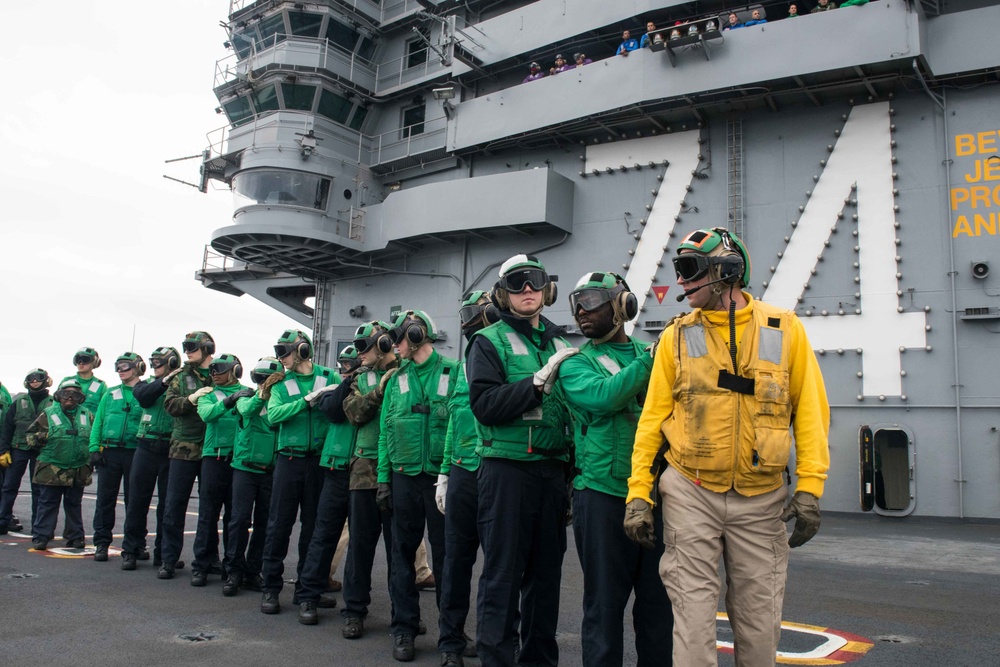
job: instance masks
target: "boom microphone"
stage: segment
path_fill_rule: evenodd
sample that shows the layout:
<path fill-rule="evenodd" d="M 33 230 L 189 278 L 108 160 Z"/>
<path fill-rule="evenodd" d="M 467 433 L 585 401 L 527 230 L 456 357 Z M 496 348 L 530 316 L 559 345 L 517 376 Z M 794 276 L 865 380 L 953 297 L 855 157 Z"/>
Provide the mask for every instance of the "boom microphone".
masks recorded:
<path fill-rule="evenodd" d="M 696 287 L 690 289 L 677 296 L 675 301 L 681 302 L 687 297 L 708 286 L 722 282 L 730 282 L 730 278 L 718 278 L 720 279 L 713 280 Z"/>

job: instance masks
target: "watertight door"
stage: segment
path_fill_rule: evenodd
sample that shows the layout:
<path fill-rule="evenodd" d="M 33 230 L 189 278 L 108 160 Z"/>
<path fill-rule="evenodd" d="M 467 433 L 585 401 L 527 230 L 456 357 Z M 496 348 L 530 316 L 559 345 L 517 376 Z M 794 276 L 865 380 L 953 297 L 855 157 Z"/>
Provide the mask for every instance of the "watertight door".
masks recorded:
<path fill-rule="evenodd" d="M 859 434 L 860 487 L 860 501 L 862 511 L 867 512 L 873 510 L 875 493 L 874 486 L 875 481 L 874 458 L 874 441 L 872 429 L 867 425 L 861 425 Z"/>

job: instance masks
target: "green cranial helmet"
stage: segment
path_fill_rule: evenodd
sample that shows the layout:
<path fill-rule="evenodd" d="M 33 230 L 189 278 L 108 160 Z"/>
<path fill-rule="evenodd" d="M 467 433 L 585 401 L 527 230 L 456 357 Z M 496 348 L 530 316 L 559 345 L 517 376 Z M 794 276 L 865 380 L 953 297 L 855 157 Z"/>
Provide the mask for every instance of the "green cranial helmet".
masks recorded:
<path fill-rule="evenodd" d="M 718 266 L 717 277 L 733 284 L 738 283 L 742 286 L 749 285 L 751 274 L 751 265 L 749 253 L 740 239 L 725 228 L 718 228 L 696 230 L 687 235 L 678 246 L 678 256 L 673 259 L 676 274 L 686 281 L 695 280 L 707 275 L 713 266 Z M 710 261 L 705 261 L 689 253 L 682 253 L 686 250 L 693 251 L 709 258 L 739 257 L 740 262 L 717 259 Z"/>
<path fill-rule="evenodd" d="M 594 272 L 582 275 L 569 297 L 571 314 L 576 318 L 581 308 L 587 312 L 592 312 L 610 303 L 612 307 L 614 327 L 606 334 L 594 341 L 600 343 L 610 340 L 624 323 L 635 318 L 638 313 L 638 300 L 631 292 L 623 277 L 613 272 Z"/>
<path fill-rule="evenodd" d="M 230 372 L 238 379 L 242 377 L 243 370 L 240 360 L 235 355 L 224 353 L 216 357 L 208 367 L 210 375 L 224 375 Z"/>
<path fill-rule="evenodd" d="M 496 322 L 500 319 L 499 313 L 491 302 L 489 293 L 482 290 L 473 291 L 462 303 L 459 311 L 461 327 L 467 338 L 480 329 Z"/>
<path fill-rule="evenodd" d="M 64 401 L 71 401 L 78 404 L 83 402 L 84 396 L 82 388 L 78 381 L 74 378 L 67 378 L 61 382 L 52 396 L 61 403 Z"/>
<path fill-rule="evenodd" d="M 181 363 L 180 356 L 177 350 L 172 347 L 158 347 L 150 354 L 150 364 L 153 369 L 166 365 L 169 370 L 174 370 L 180 367 Z"/>
<path fill-rule="evenodd" d="M 116 372 L 125 372 L 132 369 L 136 370 L 138 375 L 143 375 L 146 370 L 146 365 L 141 356 L 133 352 L 127 352 L 120 355 L 115 362 L 115 368 Z"/>
<path fill-rule="evenodd" d="M 83 347 L 76 351 L 73 357 L 73 365 L 92 363 L 94 368 L 99 368 L 101 361 L 99 355 L 95 349 L 91 347 Z"/>
<path fill-rule="evenodd" d="M 286 329 L 281 335 L 274 346 L 275 356 L 280 359 L 293 353 L 297 353 L 300 359 L 305 360 L 310 358 L 312 354 L 312 342 L 308 335 L 300 330 Z"/>
<path fill-rule="evenodd" d="M 506 260 L 500 267 L 498 280 L 494 292 L 498 306 L 503 310 L 510 310 L 509 294 L 519 294 L 529 287 L 534 291 L 541 292 L 543 296 L 542 303 L 546 306 L 550 306 L 555 302 L 557 293 L 555 284 L 540 261 L 534 255 L 518 254 Z M 511 313 L 516 316 L 524 318 L 532 317 L 542 310 L 540 305 L 535 313 L 525 314 Z"/>
<path fill-rule="evenodd" d="M 187 334 L 182 344 L 182 350 L 186 353 L 192 353 L 201 349 L 205 355 L 212 355 L 215 351 L 215 343 L 211 335 L 203 331 L 195 331 Z"/>
<path fill-rule="evenodd" d="M 29 384 L 32 382 L 40 382 L 43 387 L 51 387 L 52 383 L 52 380 L 46 370 L 39 368 L 35 368 L 26 375 L 24 381 L 24 385 L 25 389 L 30 389 Z"/>
<path fill-rule="evenodd" d="M 392 329 L 390 324 L 380 320 L 375 320 L 361 325 L 356 331 L 353 342 L 353 346 L 359 354 L 363 354 L 374 347 L 378 349 L 379 353 L 385 354 L 391 351 L 393 342 L 388 332 Z"/>
<path fill-rule="evenodd" d="M 342 350 L 338 356 L 339 371 L 342 376 L 346 376 L 358 369 L 362 363 L 357 348 L 353 345 L 348 345 Z"/>
<path fill-rule="evenodd" d="M 434 341 L 438 339 L 438 332 L 433 320 L 426 312 L 419 310 L 408 310 L 401 313 L 394 322 L 391 333 L 393 341 L 398 344 L 405 337 L 411 345 L 421 345 L 425 340 Z"/>
<path fill-rule="evenodd" d="M 251 380 L 256 384 L 260 384 L 264 382 L 268 376 L 274 373 L 283 371 L 282 366 L 277 358 L 266 356 L 259 359 L 252 370 L 251 375 Z"/>

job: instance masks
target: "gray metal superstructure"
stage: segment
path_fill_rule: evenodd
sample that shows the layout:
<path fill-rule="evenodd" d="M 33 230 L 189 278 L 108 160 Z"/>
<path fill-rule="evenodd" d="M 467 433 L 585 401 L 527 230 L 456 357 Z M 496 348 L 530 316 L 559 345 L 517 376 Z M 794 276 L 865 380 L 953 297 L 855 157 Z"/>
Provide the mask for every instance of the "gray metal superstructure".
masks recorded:
<path fill-rule="evenodd" d="M 783 20 L 788 4 L 764 4 L 768 23 L 718 32 L 732 6 L 717 2 L 549 0 L 499 2 L 414 0 L 232 1 L 226 27 L 231 55 L 216 64 L 216 93 L 229 124 L 210 135 L 201 174 L 233 188 L 234 220 L 213 232 L 199 278 L 208 287 L 259 298 L 313 330 L 324 359 L 348 343 L 359 323 L 406 307 L 427 310 L 446 334 L 440 346 L 447 355 L 462 352 L 457 313 L 462 295 L 492 286 L 499 263 L 517 251 L 537 254 L 566 291 L 585 271 L 621 271 L 641 301 L 635 329 L 651 339 L 681 309 L 669 259 L 679 238 L 696 227 L 729 226 L 744 238 L 753 256 L 753 296 L 798 312 L 817 351 L 832 405 L 831 468 L 823 509 L 857 511 L 861 499 L 880 514 L 1000 518 L 1000 265 L 997 257 L 1000 209 L 1000 49 L 991 29 L 1000 23 L 1000 3 L 886 0 Z M 523 84 L 529 63 L 584 51 L 593 63 Z M 648 19 L 664 27 L 652 48 L 614 56 L 623 28 L 639 35 Z M 559 323 L 573 323 L 562 297 L 546 314 Z"/>

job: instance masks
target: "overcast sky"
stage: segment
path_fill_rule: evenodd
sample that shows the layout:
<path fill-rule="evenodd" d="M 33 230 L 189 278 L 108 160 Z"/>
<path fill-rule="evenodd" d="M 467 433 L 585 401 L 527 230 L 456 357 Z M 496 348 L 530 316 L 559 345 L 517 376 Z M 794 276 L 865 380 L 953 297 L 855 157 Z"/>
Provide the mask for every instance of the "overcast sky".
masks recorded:
<path fill-rule="evenodd" d="M 228 190 L 212 189 L 206 194 L 163 178 L 163 173 L 197 183 L 199 159 L 167 165 L 163 160 L 200 153 L 207 145 L 206 133 L 223 125 L 212 90 L 215 61 L 226 56 L 225 33 L 218 23 L 226 18 L 229 0 L 173 0 L 167 4 L 106 0 L 60 0 L 50 3 L 7 3 L 4 13 L 5 35 L 0 64 L 6 82 L 0 124 L 0 203 L 3 212 L 0 236 L 0 380 L 14 394 L 31 368 L 44 367 L 56 381 L 76 371 L 71 362 L 74 351 L 84 345 L 97 348 L 105 364 L 95 373 L 110 384 L 118 383 L 112 361 L 130 348 L 135 326 L 135 350 L 148 361 L 148 353 L 162 344 L 179 348 L 185 332 L 201 328 L 214 336 L 218 351 L 236 353 L 247 367 L 267 353 L 283 329 L 298 325 L 247 295 L 237 298 L 202 287 L 194 278 L 213 230 L 231 223 L 232 199 Z"/>

